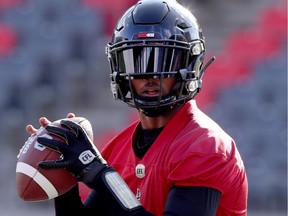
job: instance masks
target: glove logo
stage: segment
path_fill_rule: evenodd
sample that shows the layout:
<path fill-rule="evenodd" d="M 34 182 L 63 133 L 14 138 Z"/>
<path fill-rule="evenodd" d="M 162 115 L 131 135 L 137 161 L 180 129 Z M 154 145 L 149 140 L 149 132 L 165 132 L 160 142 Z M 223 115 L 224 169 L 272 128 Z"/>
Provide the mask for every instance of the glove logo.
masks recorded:
<path fill-rule="evenodd" d="M 89 150 L 85 150 L 87 151 L 83 151 L 79 156 L 80 157 L 78 157 L 80 161 L 84 164 L 88 164 L 93 161 L 96 156 Z"/>

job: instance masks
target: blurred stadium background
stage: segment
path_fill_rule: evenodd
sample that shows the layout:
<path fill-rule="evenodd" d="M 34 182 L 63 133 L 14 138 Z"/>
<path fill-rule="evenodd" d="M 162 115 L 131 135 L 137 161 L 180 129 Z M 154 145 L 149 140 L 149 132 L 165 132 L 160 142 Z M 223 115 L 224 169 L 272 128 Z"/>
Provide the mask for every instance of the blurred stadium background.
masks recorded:
<path fill-rule="evenodd" d="M 15 174 L 16 156 L 28 136 L 25 131 L 26 124 L 31 123 L 38 127 L 38 117 L 45 116 L 52 120 L 64 117 L 69 111 L 90 119 L 94 127 L 96 145 L 100 148 L 102 144 L 135 119 L 135 112 L 121 103 L 114 101 L 110 92 L 108 63 L 103 49 L 109 40 L 114 26 L 120 14 L 137 0 L 0 0 L 0 117 L 1 121 L 0 130 L 0 192 L 0 215 L 53 215 L 52 201 L 33 203 L 26 203 L 18 198 L 15 187 Z M 198 19 L 206 36 L 207 56 L 215 55 L 217 59 L 207 71 L 204 77 L 202 93 L 197 96 L 199 106 L 213 118 L 235 138 L 246 165 L 249 182 L 249 215 L 287 215 L 287 0 L 217 0 L 178 0 L 191 9 Z"/>

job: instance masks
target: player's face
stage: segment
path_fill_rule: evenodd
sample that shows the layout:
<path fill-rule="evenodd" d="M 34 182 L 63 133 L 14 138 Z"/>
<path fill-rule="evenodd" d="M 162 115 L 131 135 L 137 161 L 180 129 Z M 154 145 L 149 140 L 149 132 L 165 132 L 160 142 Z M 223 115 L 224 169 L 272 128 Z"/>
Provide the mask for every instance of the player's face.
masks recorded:
<path fill-rule="evenodd" d="M 160 80 L 158 79 L 149 78 L 147 79 L 135 79 L 131 81 L 132 83 L 132 85 L 135 91 L 138 96 L 147 97 L 155 97 L 159 96 L 160 88 Z M 176 82 L 176 81 L 174 77 L 169 77 L 171 78 L 163 78 L 162 81 L 162 96 L 167 96 L 171 91 Z"/>

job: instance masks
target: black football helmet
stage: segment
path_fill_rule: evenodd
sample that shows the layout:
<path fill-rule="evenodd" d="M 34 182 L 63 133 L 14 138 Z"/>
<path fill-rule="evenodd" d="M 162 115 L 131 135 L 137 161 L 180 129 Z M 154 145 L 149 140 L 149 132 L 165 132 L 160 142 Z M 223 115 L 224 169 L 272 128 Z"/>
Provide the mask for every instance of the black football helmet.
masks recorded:
<path fill-rule="evenodd" d="M 205 44 L 201 29 L 196 19 L 191 12 L 182 6 L 175 0 L 141 0 L 126 11 L 122 17 L 120 18 L 112 36 L 112 40 L 107 45 L 106 52 L 111 68 L 111 88 L 114 98 L 122 101 L 132 107 L 134 107 L 148 116 L 155 116 L 160 115 L 169 110 L 177 104 L 182 104 L 193 98 L 201 90 L 202 76 L 206 66 L 202 69 L 205 51 Z M 169 95 L 163 96 L 160 90 L 159 97 L 141 97 L 134 92 L 131 83 L 131 79 L 146 79 L 151 78 L 160 79 L 160 85 L 163 78 L 171 77 L 175 77 L 177 81 L 173 89 Z"/>

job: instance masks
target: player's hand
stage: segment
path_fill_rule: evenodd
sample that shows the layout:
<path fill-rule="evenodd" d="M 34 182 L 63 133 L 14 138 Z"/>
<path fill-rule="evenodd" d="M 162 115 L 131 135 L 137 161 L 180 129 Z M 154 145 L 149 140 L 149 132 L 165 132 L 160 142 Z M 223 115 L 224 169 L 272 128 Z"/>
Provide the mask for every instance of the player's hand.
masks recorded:
<path fill-rule="evenodd" d="M 40 118 L 39 119 L 39 124 L 43 127 L 44 127 L 51 123 L 51 121 L 49 121 L 46 117 L 42 117 Z M 33 125 L 29 124 L 26 127 L 26 131 L 31 135 L 35 133 L 37 130 Z M 71 118 L 75 117 L 75 114 L 73 113 L 68 113 L 67 116 L 67 118 Z"/>
<path fill-rule="evenodd" d="M 29 124 L 26 127 L 26 132 L 30 134 L 30 136 L 36 135 L 36 133 L 38 129 L 36 129 L 33 125 Z M 44 127 L 51 123 L 52 122 L 45 117 L 40 117 L 39 120 L 39 124 L 43 127 Z M 71 118 L 75 117 L 75 114 L 73 113 L 68 113 L 67 116 L 67 118 Z M 20 153 L 22 149 L 20 149 L 19 152 Z M 19 155 L 19 153 L 17 156 L 18 159 Z"/>
<path fill-rule="evenodd" d="M 102 165 L 106 165 L 106 161 L 102 157 L 98 150 L 88 136 L 85 130 L 81 125 L 74 122 L 70 120 L 63 120 L 59 123 L 64 127 L 60 127 L 50 126 L 49 124 L 45 127 L 48 132 L 64 139 L 67 145 L 63 144 L 63 142 L 43 137 L 40 137 L 36 140 L 41 144 L 56 151 L 58 151 L 63 155 L 62 159 L 55 161 L 45 161 L 38 163 L 39 167 L 47 169 L 64 168 L 68 169 L 70 172 L 80 180 L 82 179 L 79 175 L 82 171 L 92 163 L 96 162 Z"/>

